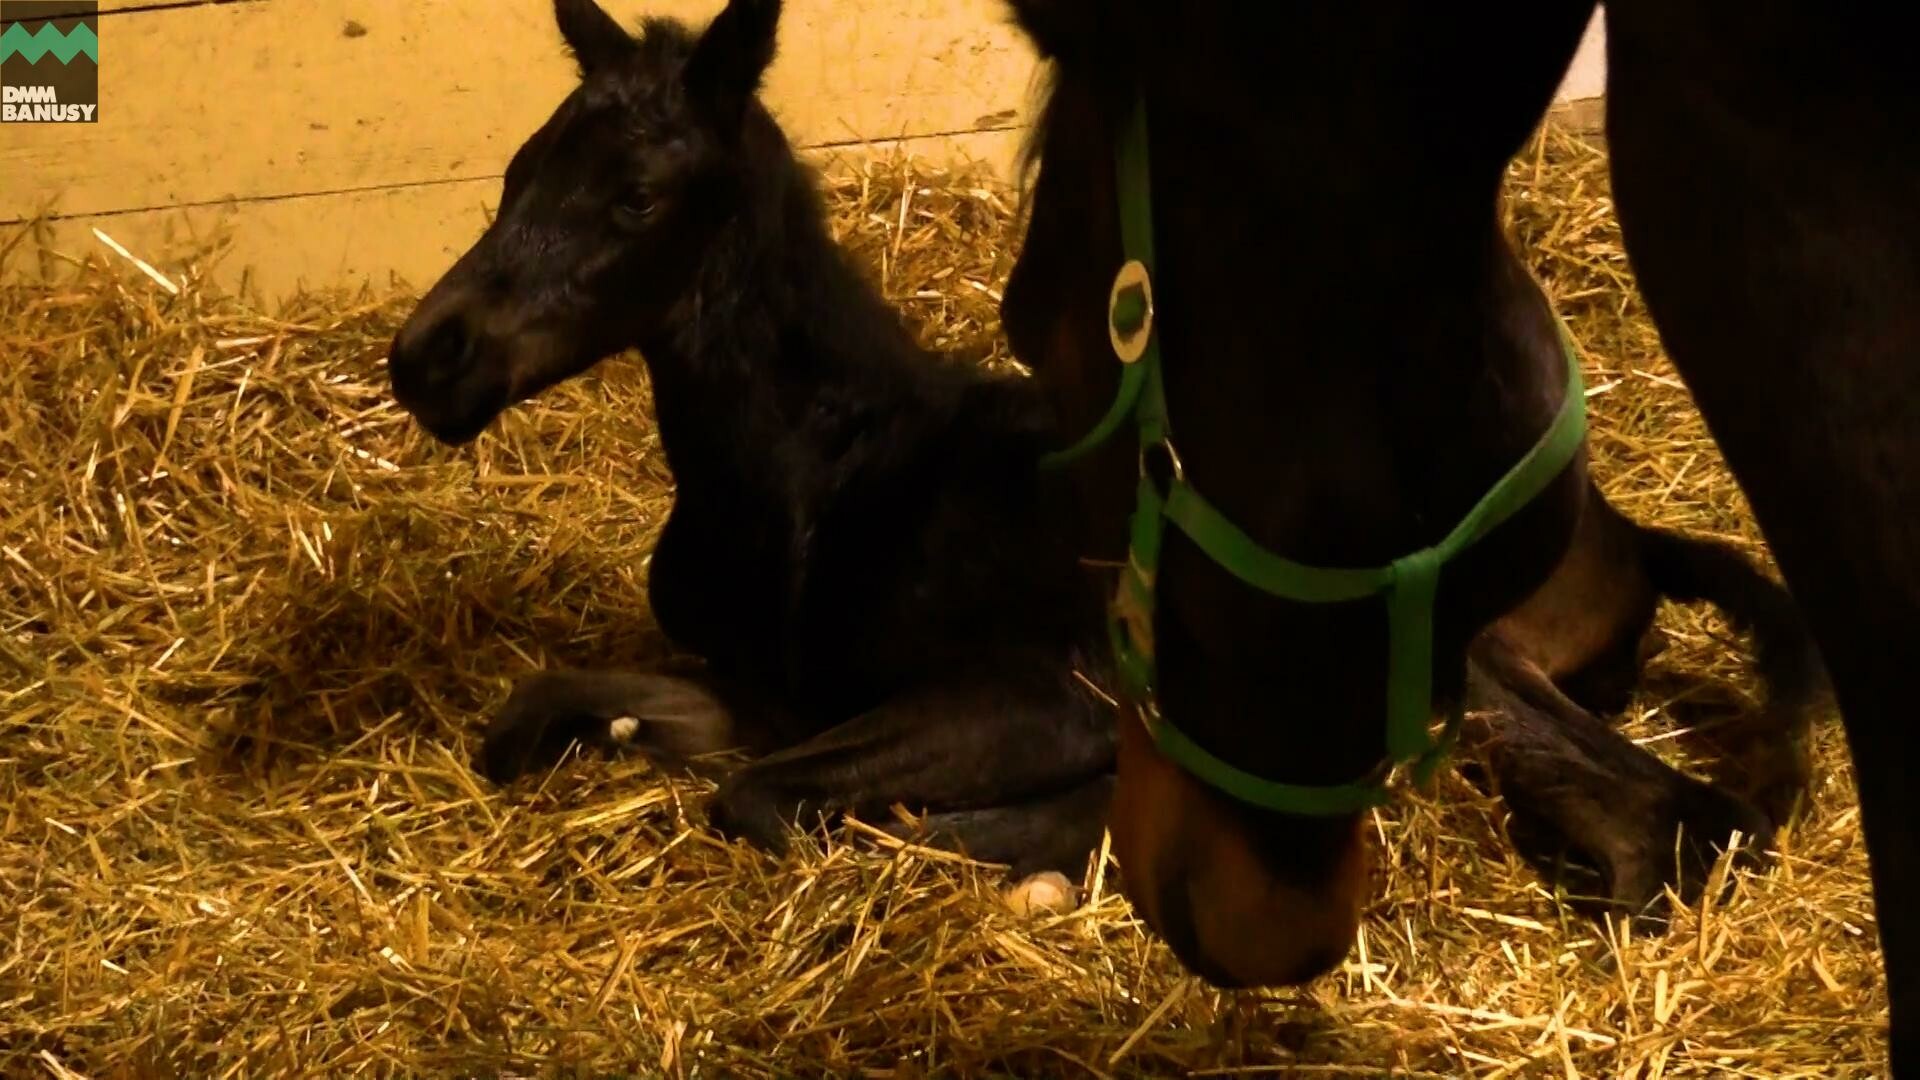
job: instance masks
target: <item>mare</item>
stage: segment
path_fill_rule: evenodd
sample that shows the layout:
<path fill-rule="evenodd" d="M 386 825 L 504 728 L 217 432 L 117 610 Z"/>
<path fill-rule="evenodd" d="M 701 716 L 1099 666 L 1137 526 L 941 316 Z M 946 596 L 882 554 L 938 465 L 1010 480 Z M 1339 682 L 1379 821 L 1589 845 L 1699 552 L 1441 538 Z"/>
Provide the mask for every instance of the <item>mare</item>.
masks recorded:
<path fill-rule="evenodd" d="M 1125 259 L 1116 158 L 1137 108 L 1144 116 L 1155 254 L 1152 331 L 1164 353 L 1164 401 L 1184 478 L 1264 550 L 1321 566 L 1375 566 L 1435 543 L 1542 436 L 1566 392 L 1552 312 L 1501 237 L 1496 213 L 1503 168 L 1544 113 L 1595 6 L 1591 0 L 1481 5 L 1279 5 L 1011 0 L 1017 20 L 1052 64 L 1053 83 L 1035 144 L 1028 236 L 1002 309 L 1015 353 L 1038 371 L 1067 431 L 1087 430 L 1114 396 L 1118 370 L 1109 341 L 1109 289 Z M 1615 195 L 1630 258 L 1664 342 L 1750 502 L 1827 668 L 1854 758 L 1888 971 L 1894 1070 L 1920 1071 L 1920 933 L 1898 913 L 1920 906 L 1920 787 L 1910 783 L 1904 678 L 1920 662 L 1920 91 L 1891 8 L 1608 0 L 1607 120 Z M 1261 777 L 1306 784 L 1344 783 L 1380 762 L 1387 664 L 1381 603 L 1299 604 L 1251 588 L 1169 529 L 1154 585 L 1157 713 L 1210 753 Z M 1313 976 L 1344 953 L 1358 900 L 1356 818 L 1277 813 L 1222 796 L 1170 759 L 1141 723 L 1123 725 L 1111 828 L 1128 895 L 1191 968 L 1221 984 L 1286 984 Z M 1489 649 L 1527 657 L 1542 675 L 1569 675 L 1624 638 L 1613 605 L 1554 602 L 1599 506 L 1577 459 L 1518 512 L 1443 568 L 1433 615 L 1433 700 L 1447 706 Z M 1090 550 L 1114 553 L 1140 471 L 1140 448 L 1122 438 L 1078 465 Z M 1575 650 L 1537 648 L 1539 630 L 1554 624 Z"/>
<path fill-rule="evenodd" d="M 590 0 L 556 0 L 557 24 L 580 65 L 581 83 L 511 159 L 496 220 L 421 301 L 391 345 L 393 393 L 431 435 L 454 444 L 474 439 L 505 409 L 628 348 L 638 348 L 651 375 L 660 435 L 677 491 L 649 570 L 652 614 L 672 642 L 704 663 L 699 671 L 545 671 L 522 680 L 488 728 L 479 764 L 498 783 L 552 763 L 569 745 L 630 746 L 675 762 L 738 746 L 760 756 L 723 778 L 709 814 L 722 831 L 779 851 L 793 829 L 842 811 L 885 823 L 895 803 L 927 814 L 925 822 L 889 824 L 1027 873 L 1079 871 L 1098 842 L 1112 782 L 1115 724 L 1096 687 L 1109 684 L 1098 574 L 1078 561 L 1071 477 L 1038 467 L 1057 431 L 1037 382 L 931 356 L 830 236 L 815 184 L 754 92 L 774 49 L 778 4 L 735 0 L 698 36 L 673 20 L 649 19 L 635 39 Z M 1473 732 L 1509 805 L 1599 864 L 1608 898 L 1642 905 L 1678 874 L 1695 881 L 1709 843 L 1768 826 L 1746 803 L 1666 768 L 1585 712 L 1527 680 L 1493 676 L 1478 690 Z M 1751 620 L 1771 628 L 1779 613 L 1730 589 Z M 1676 537 L 1669 544 L 1681 563 L 1717 552 Z M 1674 833 L 1685 825 L 1692 866 L 1674 866 Z"/>

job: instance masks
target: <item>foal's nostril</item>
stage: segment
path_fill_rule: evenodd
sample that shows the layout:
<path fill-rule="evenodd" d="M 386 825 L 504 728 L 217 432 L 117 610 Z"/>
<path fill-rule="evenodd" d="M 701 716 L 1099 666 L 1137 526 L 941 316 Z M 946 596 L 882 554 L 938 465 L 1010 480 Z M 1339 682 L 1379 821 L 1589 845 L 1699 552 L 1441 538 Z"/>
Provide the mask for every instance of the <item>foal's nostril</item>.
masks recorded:
<path fill-rule="evenodd" d="M 389 351 L 389 384 L 394 400 L 440 442 L 459 446 L 478 436 L 499 412 L 510 403 L 511 382 L 506 350 L 477 326 L 471 313 L 471 301 L 464 297 L 440 301 L 431 296 L 394 338 Z"/>

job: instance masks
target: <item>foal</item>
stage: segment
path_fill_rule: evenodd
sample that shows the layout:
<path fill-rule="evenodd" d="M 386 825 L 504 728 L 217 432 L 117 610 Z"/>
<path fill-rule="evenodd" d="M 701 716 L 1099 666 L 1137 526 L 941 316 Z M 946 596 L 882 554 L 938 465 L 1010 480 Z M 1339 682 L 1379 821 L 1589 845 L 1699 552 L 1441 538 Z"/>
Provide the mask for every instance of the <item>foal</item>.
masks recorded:
<path fill-rule="evenodd" d="M 933 811 L 927 826 L 982 859 L 1078 875 L 1099 839 L 1113 756 L 1112 716 L 1073 674 L 1103 647 L 1098 594 L 1049 514 L 1062 503 L 1034 463 L 1052 435 L 1045 407 L 1026 380 L 932 358 L 831 238 L 812 177 L 754 94 L 774 48 L 778 4 L 733 3 L 699 36 L 671 19 L 648 19 L 635 39 L 590 0 L 557 0 L 557 20 L 583 81 L 510 161 L 497 220 L 422 301 L 392 345 L 394 395 L 438 439 L 474 439 L 501 410 L 626 348 L 637 346 L 650 371 L 661 440 L 677 489 L 648 577 L 653 616 L 672 643 L 707 662 L 698 680 L 651 673 L 545 673 L 522 681 L 486 733 L 481 767 L 500 783 L 552 762 L 573 741 L 605 747 L 618 740 L 670 759 L 738 746 L 766 754 L 724 780 L 710 811 L 720 829 L 778 851 L 792 822 L 839 810 L 882 821 L 896 802 Z"/>
<path fill-rule="evenodd" d="M 569 744 L 630 745 L 671 760 L 741 745 L 764 755 L 725 778 L 710 812 L 720 829 L 780 851 L 791 827 L 840 811 L 883 820 L 894 803 L 925 811 L 934 840 L 1026 872 L 1078 872 L 1099 840 L 1114 764 L 1113 713 L 1089 687 L 1107 681 L 1100 589 L 1070 542 L 1079 507 L 1037 461 L 1058 438 L 1035 383 L 932 358 L 831 239 L 812 179 L 753 94 L 773 50 L 778 4 L 736 0 L 698 37 L 672 20 L 648 20 L 635 40 L 589 0 L 557 0 L 559 28 L 581 65 L 582 83 L 511 161 L 497 220 L 423 300 L 392 345 L 394 394 L 430 433 L 450 443 L 472 440 L 504 409 L 624 348 L 638 346 L 652 377 L 661 438 L 678 490 L 649 574 L 653 612 L 665 634 L 708 665 L 700 679 L 637 672 L 545 673 L 524 679 L 488 729 L 480 764 L 499 783 L 554 761 Z M 1766 830 L 1746 804 L 1668 769 L 1576 706 L 1497 670 L 1482 687 L 1472 735 L 1488 746 L 1495 780 L 1515 810 L 1601 864 L 1611 896 L 1639 904 L 1670 879 L 1676 827 L 1702 852 L 1734 829 Z"/>

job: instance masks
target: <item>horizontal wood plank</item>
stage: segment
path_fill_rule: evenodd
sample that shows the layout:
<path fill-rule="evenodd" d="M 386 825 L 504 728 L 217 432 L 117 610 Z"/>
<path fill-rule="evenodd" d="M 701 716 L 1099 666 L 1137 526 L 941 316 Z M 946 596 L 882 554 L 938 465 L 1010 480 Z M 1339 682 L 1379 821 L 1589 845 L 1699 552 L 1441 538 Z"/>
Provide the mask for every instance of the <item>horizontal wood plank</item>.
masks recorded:
<path fill-rule="evenodd" d="M 265 2 L 265 0 L 95 0 L 94 13 L 103 15 L 112 14 L 117 15 L 152 9 L 203 6 L 222 3 L 248 3 Z M 78 14 L 84 10 L 84 2 L 74 2 L 70 13 L 55 10 L 55 17 L 66 14 Z"/>
<path fill-rule="evenodd" d="M 381 288 L 397 278 L 416 288 L 428 287 L 478 235 L 497 203 L 499 182 L 491 178 L 337 193 L 262 199 L 198 208 L 173 208 L 43 221 L 34 226 L 52 250 L 73 259 L 91 257 L 123 262 L 92 234 L 94 227 L 171 276 L 184 270 L 183 256 L 207 239 L 230 235 L 231 245 L 210 276 L 228 289 L 239 285 L 244 272 L 268 302 L 303 285 L 353 287 L 367 281 Z M 926 137 L 849 152 L 816 151 L 808 155 L 828 170 L 861 167 L 870 151 L 904 153 L 941 163 L 972 160 L 997 170 L 1010 167 L 1023 132 L 1001 131 L 969 135 Z M 19 244 L 0 272 L 0 280 L 20 280 L 63 271 L 67 262 L 36 256 L 37 238 Z M 5 248 L 23 226 L 0 228 L 0 250 Z"/>
<path fill-rule="evenodd" d="M 102 14 L 119 14 L 164 8 L 211 6 L 219 4 L 254 3 L 268 2 L 265 0 L 98 0 L 98 11 Z"/>

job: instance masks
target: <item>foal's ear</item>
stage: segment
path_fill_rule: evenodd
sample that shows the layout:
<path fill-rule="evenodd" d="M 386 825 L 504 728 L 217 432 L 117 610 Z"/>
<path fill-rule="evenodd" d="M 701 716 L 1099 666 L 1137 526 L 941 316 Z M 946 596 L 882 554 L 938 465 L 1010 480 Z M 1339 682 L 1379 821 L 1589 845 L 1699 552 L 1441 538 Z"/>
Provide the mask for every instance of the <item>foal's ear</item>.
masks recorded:
<path fill-rule="evenodd" d="M 730 127 L 738 123 L 774 55 L 781 0 L 731 0 L 702 34 L 685 69 L 684 81 L 691 98 L 706 107 L 718 123 Z"/>
<path fill-rule="evenodd" d="M 615 65 L 631 54 L 635 43 L 633 37 L 594 0 L 554 0 L 555 18 L 563 38 L 574 55 L 583 75 Z"/>

